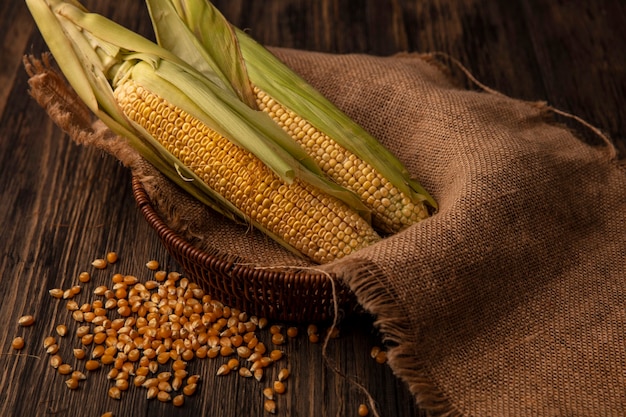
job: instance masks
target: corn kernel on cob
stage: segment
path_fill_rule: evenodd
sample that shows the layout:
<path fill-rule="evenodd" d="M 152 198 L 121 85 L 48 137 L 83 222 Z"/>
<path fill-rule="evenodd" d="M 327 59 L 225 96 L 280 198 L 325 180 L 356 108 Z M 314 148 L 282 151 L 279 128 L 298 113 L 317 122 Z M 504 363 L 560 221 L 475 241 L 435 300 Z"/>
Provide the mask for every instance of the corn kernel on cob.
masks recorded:
<path fill-rule="evenodd" d="M 114 90 L 114 95 L 124 113 L 133 121 L 142 126 L 172 154 L 193 171 L 210 187 L 243 211 L 245 215 L 260 224 L 305 255 L 319 263 L 325 263 L 355 251 L 379 240 L 372 228 L 355 212 L 339 201 L 298 180 L 288 184 L 283 181 L 255 156 L 231 142 L 189 114 L 147 90 L 132 80 L 127 80 Z"/>
<path fill-rule="evenodd" d="M 341 146 L 336 141 L 314 127 L 309 122 L 281 104 L 259 88 L 254 85 L 253 89 L 259 109 L 265 112 L 313 157 L 323 171 L 340 185 L 355 192 L 372 212 L 372 219 L 374 226 L 387 233 L 395 233 L 430 216 L 425 204 L 420 201 L 413 203 L 410 198 L 391 183 L 376 169 L 353 153 Z"/>
<path fill-rule="evenodd" d="M 407 172 L 400 162 L 379 143 L 263 47 L 252 40 L 248 35 L 232 27 L 208 0 L 147 0 L 159 44 L 176 54 L 211 73 L 215 72 L 238 93 L 241 101 L 248 102 L 252 96 L 258 108 L 265 112 L 295 140 L 315 161 L 325 174 L 342 186 L 354 192 L 371 211 L 374 226 L 387 233 L 395 233 L 430 216 L 429 208 L 436 209 L 436 202 Z M 175 27 L 177 36 L 172 36 L 171 29 Z"/>

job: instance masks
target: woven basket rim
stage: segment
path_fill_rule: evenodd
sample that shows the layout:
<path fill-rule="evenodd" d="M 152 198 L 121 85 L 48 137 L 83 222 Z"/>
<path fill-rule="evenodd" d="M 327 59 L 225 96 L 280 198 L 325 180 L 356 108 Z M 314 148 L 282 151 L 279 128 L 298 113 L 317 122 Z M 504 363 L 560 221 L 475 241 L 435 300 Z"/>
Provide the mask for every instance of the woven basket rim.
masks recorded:
<path fill-rule="evenodd" d="M 207 253 L 195 246 L 169 227 L 154 207 L 146 190 L 138 177 L 132 175 L 132 190 L 137 206 L 149 225 L 153 228 L 170 254 L 180 264 L 191 279 L 198 280 L 211 288 L 220 301 L 230 300 L 231 305 L 248 312 L 261 310 L 266 317 L 295 322 L 318 322 L 329 321 L 337 312 L 342 316 L 349 315 L 360 310 L 354 293 L 334 274 L 323 271 L 309 270 L 304 267 L 293 271 L 281 270 L 245 263 L 238 263 L 237 256 L 226 254 L 216 249 L 216 253 Z M 219 280 L 214 280 L 215 276 L 223 277 Z"/>

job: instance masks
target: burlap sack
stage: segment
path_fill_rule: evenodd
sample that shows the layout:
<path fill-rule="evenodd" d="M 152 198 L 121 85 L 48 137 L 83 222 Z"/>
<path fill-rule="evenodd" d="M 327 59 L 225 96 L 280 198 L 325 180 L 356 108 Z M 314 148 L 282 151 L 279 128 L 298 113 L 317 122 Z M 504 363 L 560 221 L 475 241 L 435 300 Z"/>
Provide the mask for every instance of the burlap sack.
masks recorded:
<path fill-rule="evenodd" d="M 389 363 L 396 375 L 407 383 L 419 406 L 435 415 L 468 416 L 626 416 L 626 174 L 610 145 L 589 146 L 569 129 L 550 120 L 552 113 L 545 104 L 521 102 L 493 92 L 466 91 L 455 86 L 441 68 L 418 54 L 384 58 L 359 55 L 339 56 L 275 49 L 276 54 L 394 152 L 440 203 L 439 212 L 426 221 L 344 259 L 323 267 L 341 277 L 356 295 L 362 306 L 376 317 L 376 323 L 390 347 Z M 259 234 L 225 221 L 189 200 L 159 198 L 173 190 L 131 152 L 121 159 L 144 177 L 145 183 L 174 226 L 208 249 L 217 237 L 221 248 L 247 257 L 247 261 L 275 265 L 305 264 Z"/>

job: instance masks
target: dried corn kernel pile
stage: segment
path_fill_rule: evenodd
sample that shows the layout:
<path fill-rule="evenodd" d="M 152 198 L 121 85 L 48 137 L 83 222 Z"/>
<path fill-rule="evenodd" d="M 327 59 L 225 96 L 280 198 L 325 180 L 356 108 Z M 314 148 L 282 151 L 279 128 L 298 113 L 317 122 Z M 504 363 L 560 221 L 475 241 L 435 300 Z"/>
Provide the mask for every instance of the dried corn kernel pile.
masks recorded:
<path fill-rule="evenodd" d="M 200 381 L 200 375 L 188 373 L 188 364 L 195 359 L 215 358 L 224 362 L 217 371 L 218 376 L 235 373 L 242 377 L 264 381 L 269 367 L 278 365 L 284 355 L 279 346 L 298 335 L 297 328 L 289 327 L 283 332 L 283 327 L 276 325 L 269 326 L 268 321 L 227 306 L 209 296 L 196 284 L 176 272 L 170 272 L 160 269 L 157 261 L 151 261 L 146 264 L 153 278 L 142 283 L 135 275 L 112 274 L 109 285 L 96 285 L 91 291 L 95 299 L 80 304 L 77 297 L 91 281 L 91 275 L 87 272 L 80 273 L 77 284 L 68 289 L 55 288 L 49 291 L 51 296 L 63 301 L 75 325 L 62 323 L 56 326 L 56 334 L 45 338 L 43 347 L 50 356 L 49 362 L 65 379 L 68 389 L 77 389 L 85 378 L 97 375 L 105 376 L 112 382 L 107 396 L 120 400 L 129 388 L 145 389 L 147 399 L 156 399 L 181 407 L 187 398 L 195 393 Z M 277 378 L 262 390 L 265 411 L 276 414 L 276 395 L 286 391 L 285 381 L 289 375 L 289 370 L 283 366 L 276 374 Z M 118 260 L 114 252 L 91 263 L 95 269 L 103 269 Z M 59 343 L 73 343 L 73 358 L 64 358 L 59 355 Z M 271 348 L 259 339 L 260 330 L 269 329 Z M 77 369 L 69 363 L 79 363 L 82 369 Z M 77 327 L 76 332 L 69 332 L 68 327 Z"/>
<path fill-rule="evenodd" d="M 80 273 L 76 284 L 67 289 L 55 288 L 48 291 L 54 299 L 63 300 L 72 322 L 57 324 L 55 334 L 44 337 L 43 348 L 49 356 L 49 364 L 65 377 L 65 386 L 74 391 L 89 376 L 105 377 L 112 382 L 107 392 L 110 399 L 121 400 L 128 389 L 145 389 L 146 398 L 183 407 L 187 397 L 196 393 L 201 375 L 189 373 L 188 364 L 196 359 L 215 359 L 223 362 L 217 370 L 216 377 L 233 374 L 263 382 L 262 395 L 264 410 L 269 413 L 277 413 L 277 395 L 286 393 L 286 381 L 290 374 L 289 369 L 283 366 L 276 372 L 270 372 L 277 377 L 266 384 L 268 369 L 284 361 L 284 353 L 279 347 L 298 336 L 298 327 L 269 326 L 268 319 L 251 316 L 211 298 L 196 284 L 176 272 L 168 272 L 159 268 L 158 262 L 153 260 L 145 264 L 153 278 L 143 282 L 134 275 L 113 274 L 108 285 L 95 285 L 89 272 Z M 102 270 L 117 262 L 117 254 L 110 252 L 106 257 L 92 261 L 94 269 Z M 311 324 L 306 327 L 306 337 L 310 343 L 320 343 L 320 333 L 316 325 Z M 372 359 L 381 364 L 386 363 L 386 351 L 375 345 L 370 352 Z M 73 358 L 63 358 L 60 354 L 61 343 L 71 343 Z M 29 314 L 19 318 L 18 323 L 22 328 L 32 326 L 36 319 Z M 12 342 L 12 349 L 21 350 L 25 347 L 24 337 L 18 336 Z M 339 334 L 337 327 L 330 327 L 324 337 L 337 338 Z M 367 416 L 370 412 L 365 404 L 359 404 L 358 416 Z M 85 293 L 94 295 L 93 300 L 81 303 L 77 302 Z M 266 337 L 270 348 L 258 337 L 264 329 L 268 330 Z M 101 417 L 113 417 L 113 412 L 107 411 Z M 94 287 L 89 291 L 82 291 L 90 285 Z"/>

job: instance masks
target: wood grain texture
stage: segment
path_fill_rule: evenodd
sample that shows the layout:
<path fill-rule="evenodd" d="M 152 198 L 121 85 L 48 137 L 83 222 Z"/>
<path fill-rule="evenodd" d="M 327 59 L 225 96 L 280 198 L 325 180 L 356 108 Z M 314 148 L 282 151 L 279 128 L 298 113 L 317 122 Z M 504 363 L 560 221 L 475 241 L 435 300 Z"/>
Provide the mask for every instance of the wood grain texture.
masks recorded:
<path fill-rule="evenodd" d="M 214 377 L 219 361 L 193 362 L 192 369 L 204 376 L 200 392 L 182 408 L 143 399 L 144 391 L 132 390 L 120 403 L 105 397 L 109 384 L 102 372 L 89 378 L 77 392 L 70 392 L 49 364 L 41 342 L 62 322 L 75 329 L 62 303 L 49 298 L 48 289 L 73 285 L 82 270 L 90 270 L 91 260 L 115 249 L 122 257 L 114 269 L 94 273 L 94 279 L 78 297 L 82 302 L 91 298 L 89 290 L 107 281 L 114 270 L 148 277 L 144 262 L 156 257 L 169 269 L 178 269 L 139 214 L 132 199 L 129 172 L 109 156 L 72 144 L 27 94 L 27 76 L 21 66 L 22 54 L 47 50 L 22 1 L 13 1 L 0 4 L 0 25 L 3 29 L 0 56 L 0 300 L 2 306 L 0 324 L 0 416 L 98 416 L 110 409 L 118 416 L 263 416 L 261 384 L 236 377 Z M 528 100 L 541 100 L 580 116 L 610 135 L 622 153 L 626 152 L 626 53 L 624 49 L 626 12 L 623 2 L 604 0 L 598 2 L 534 0 L 491 1 L 411 0 L 279 1 L 221 0 L 214 2 L 235 25 L 247 29 L 259 41 L 269 45 L 335 53 L 361 53 L 388 55 L 404 51 L 441 51 L 457 59 L 483 83 L 508 95 Z M 300 338 L 287 345 L 285 365 L 293 369 L 287 393 L 278 400 L 279 416 L 356 416 L 357 405 L 366 400 L 362 392 L 323 363 L 320 345 L 313 345 Z M 369 317 L 358 316 L 343 323 L 341 338 L 331 341 L 328 352 L 331 361 L 370 391 L 382 416 L 421 416 L 406 388 L 387 367 L 376 364 L 369 356 L 369 348 L 381 342 Z M 143 34 L 151 36 L 150 24 L 142 2 L 91 1 L 86 5 Z M 19 334 L 25 337 L 26 347 L 19 356 L 10 349 L 11 340 Z M 19 328 L 16 319 L 27 312 L 38 319 L 32 328 Z M 61 345 L 63 356 L 69 359 L 76 342 L 67 337 Z"/>

